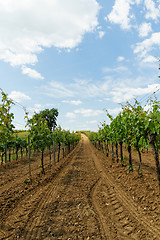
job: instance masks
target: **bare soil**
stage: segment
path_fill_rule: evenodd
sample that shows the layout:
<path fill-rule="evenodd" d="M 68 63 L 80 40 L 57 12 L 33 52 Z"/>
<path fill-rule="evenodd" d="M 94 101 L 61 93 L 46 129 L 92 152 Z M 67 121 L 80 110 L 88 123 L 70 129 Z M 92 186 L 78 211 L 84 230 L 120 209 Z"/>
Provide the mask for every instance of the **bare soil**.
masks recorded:
<path fill-rule="evenodd" d="M 150 240 L 160 240 L 160 196 L 153 157 L 151 152 L 143 154 L 143 176 L 139 177 L 137 172 L 138 166 L 138 154 L 133 151 L 134 172 L 127 173 L 126 167 L 122 167 L 120 163 L 112 162 L 111 157 L 106 157 L 103 152 L 99 151 L 91 144 L 86 136 L 82 134 L 82 139 L 73 151 L 69 155 L 54 166 L 49 167 L 49 157 L 45 155 L 45 174 L 41 174 L 41 169 L 37 166 L 40 162 L 40 155 L 34 157 L 31 164 L 32 172 L 32 182 L 28 178 L 28 165 L 25 159 L 13 162 L 9 165 L 1 166 L 0 171 L 0 239 L 18 239 L 33 240 L 37 239 L 54 240 L 62 239 L 67 240 L 75 240 L 80 239 L 85 240 L 98 239 L 121 240 L 139 239 Z M 123 152 L 125 153 L 127 162 L 127 152 Z"/>

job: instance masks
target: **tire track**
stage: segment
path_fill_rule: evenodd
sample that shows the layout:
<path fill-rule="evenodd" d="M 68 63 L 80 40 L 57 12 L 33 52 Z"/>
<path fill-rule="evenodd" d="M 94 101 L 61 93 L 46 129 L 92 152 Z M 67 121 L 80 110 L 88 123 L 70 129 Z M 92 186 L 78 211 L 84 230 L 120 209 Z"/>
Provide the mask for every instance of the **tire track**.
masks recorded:
<path fill-rule="evenodd" d="M 46 193 L 40 201 L 36 209 L 36 211 L 32 212 L 31 216 L 26 226 L 25 227 L 25 232 L 22 237 L 27 240 L 34 239 L 40 239 L 40 231 L 39 229 L 44 221 L 47 213 L 44 210 L 48 204 L 50 204 L 54 201 L 52 200 L 57 198 L 57 195 L 59 200 L 63 191 L 64 193 L 67 187 L 67 186 L 62 187 L 60 191 L 59 186 L 59 179 L 63 178 L 63 176 L 65 176 L 68 171 L 68 169 L 72 164 L 77 156 L 78 153 L 81 148 L 81 145 L 80 145 L 73 157 L 71 157 L 71 161 L 69 163 L 59 174 L 54 180 L 54 184 L 53 182 L 47 186 L 47 189 L 43 191 Z"/>
<path fill-rule="evenodd" d="M 23 182 L 25 178 L 28 178 L 29 172 L 28 161 L 28 157 L 24 157 L 23 159 L 19 159 L 18 162 L 14 162 L 18 165 L 14 168 L 17 170 L 16 173 L 16 178 L 13 174 L 13 172 L 12 165 L 11 166 L 9 165 L 8 174 L 10 177 L 9 181 L 11 182 L 9 183 L 8 184 L 8 179 L 2 178 L 0 182 L 4 184 L 0 186 L 0 195 L 4 195 L 3 194 L 6 190 L 6 184 L 7 186 L 7 191 L 9 191 L 13 186 L 16 188 L 18 185 L 19 184 Z M 32 176 L 33 176 L 38 173 L 40 169 L 39 170 L 38 165 L 40 162 L 39 160 L 41 156 L 39 152 L 38 154 L 32 155 L 31 156 L 31 172 Z M 44 154 L 45 159 L 44 164 L 44 169 L 48 168 L 49 166 L 49 154 L 47 150 Z M 58 157 L 57 158 L 58 153 L 56 151 L 56 161 Z M 14 163 L 13 162 L 9 163 L 12 164 Z M 16 185 L 14 185 L 14 182 L 15 182 Z M 16 161 L 15 159 L 14 161 Z M 27 162 L 24 162 L 25 161 Z"/>
<path fill-rule="evenodd" d="M 159 228 L 149 222 L 148 218 L 138 212 L 138 205 L 117 185 L 112 176 L 103 169 L 101 157 L 85 135 L 82 135 L 82 139 L 78 145 L 67 158 L 64 165 L 60 167 L 59 171 L 50 177 L 45 184 L 38 186 L 29 194 L 14 208 L 9 217 L 7 217 L 0 232 L 0 239 L 23 239 L 27 240 L 36 239 L 52 239 L 54 240 L 61 239 L 65 240 L 70 239 L 121 240 L 134 240 L 141 239 L 150 240 L 148 239 L 156 240 L 160 239 L 160 233 Z"/>
<path fill-rule="evenodd" d="M 96 150 L 93 145 L 89 142 L 89 147 L 92 154 L 92 158 L 94 162 L 96 168 L 98 172 L 102 182 L 105 184 L 105 190 L 104 190 L 108 198 L 109 195 L 108 201 L 109 199 L 110 201 L 110 205 L 114 211 L 115 216 L 120 216 L 125 212 L 128 214 L 121 218 L 121 220 L 117 218 L 117 221 L 121 221 L 121 224 L 119 224 L 120 229 L 123 227 L 125 230 L 126 236 L 122 237 L 122 239 L 128 239 L 127 236 L 129 236 L 131 240 L 132 239 L 137 239 L 137 236 L 131 233 L 134 232 L 135 234 L 135 227 L 134 229 L 135 222 L 131 223 L 129 219 L 125 224 L 125 220 L 124 222 L 125 217 L 130 216 L 137 222 L 140 227 L 141 225 L 143 229 L 153 235 L 152 236 L 151 239 L 160 239 L 160 228 L 159 228 L 151 223 L 147 217 L 143 215 L 138 212 L 138 207 L 132 199 L 121 189 L 117 185 L 112 177 L 104 171 L 102 164 L 101 165 L 100 160 L 96 155 Z M 99 214 L 100 220 L 103 224 L 104 229 L 106 229 L 105 224 L 105 222 L 103 218 L 103 213 L 98 206 L 98 200 L 94 204 L 94 202 L 96 198 L 96 192 L 98 188 L 100 185 L 100 183 L 97 183 L 97 184 L 94 191 L 92 195 L 93 204 L 95 205 L 96 209 Z M 107 232 L 106 230 L 106 234 L 107 236 Z"/>
<path fill-rule="evenodd" d="M 38 234 L 38 230 L 34 231 L 33 231 L 36 226 L 40 225 L 43 214 L 42 208 L 44 208 L 46 204 L 46 201 L 51 201 L 53 194 L 53 192 L 55 196 L 57 194 L 58 186 L 53 184 L 55 182 L 66 172 L 69 165 L 71 165 L 74 160 L 75 156 L 79 153 L 82 143 L 79 143 L 76 147 L 67 157 L 66 161 L 64 162 L 64 166 L 60 167 L 60 171 L 56 174 L 53 177 L 52 181 L 44 187 L 36 189 L 36 190 L 33 194 L 33 195 L 30 194 L 25 197 L 16 207 L 7 219 L 3 219 L 3 222 L 1 222 L 0 237 L 2 239 L 15 239 L 19 238 L 26 239 L 36 239 L 36 235 Z"/>
<path fill-rule="evenodd" d="M 142 230 L 142 226 L 138 225 L 137 224 L 130 214 L 128 214 L 128 211 L 123 205 L 116 197 L 113 193 L 109 191 L 110 189 L 103 183 L 101 179 L 100 182 L 97 184 L 92 196 L 93 203 L 98 212 L 99 215 L 102 223 L 106 232 L 106 238 L 111 240 L 114 239 L 122 240 L 127 239 L 133 240 L 141 239 L 142 234 L 144 234 L 144 231 Z M 108 222 L 110 222 L 110 227 L 108 226 Z M 147 238 L 142 238 L 145 239 Z"/>
<path fill-rule="evenodd" d="M 95 198 L 94 193 L 96 193 L 96 189 L 100 181 L 100 177 L 92 186 L 88 195 L 89 202 L 91 206 L 93 206 L 96 213 L 96 216 L 99 227 L 99 231 L 101 232 L 102 238 L 103 239 L 109 239 L 106 233 L 107 233 L 108 228 L 108 224 L 106 224 L 106 220 L 101 212 L 99 208 L 97 208 L 97 204 L 95 204 Z"/>
<path fill-rule="evenodd" d="M 32 239 L 45 239 L 44 228 L 45 223 L 49 221 L 47 209 L 48 211 L 48 205 L 51 210 L 50 204 L 52 207 L 57 200 L 57 209 L 60 210 L 65 208 L 65 213 L 63 210 L 63 217 L 66 217 L 67 211 L 70 215 L 70 208 L 73 209 L 71 215 L 77 214 L 76 215 L 78 219 L 89 215 L 93 215 L 93 210 L 85 202 L 84 203 L 80 197 L 74 201 L 72 206 L 72 191 L 76 195 L 77 193 L 73 191 L 74 186 L 78 186 L 78 182 L 82 180 L 79 174 L 77 174 L 79 169 L 80 170 L 83 164 L 83 163 L 87 162 L 88 158 L 85 154 L 84 145 L 83 138 L 81 145 L 79 149 L 75 154 L 66 169 L 63 169 L 63 171 L 54 182 L 54 187 L 48 191 L 47 195 L 48 199 L 46 197 L 42 202 L 41 206 L 38 207 L 39 209 L 36 214 L 34 212 L 33 216 L 36 220 L 30 219 L 30 220 L 25 228 L 26 234 L 23 234 L 20 236 L 27 240 Z M 65 233 L 63 226 L 57 229 L 57 224 L 53 232 L 54 239 L 71 239 L 64 235 Z M 54 221 L 57 221 L 59 215 L 54 218 L 53 215 L 55 214 L 53 210 L 53 213 L 51 214 Z M 75 222 L 76 225 L 73 230 L 73 235 L 76 230 L 77 223 Z M 57 234 L 61 234 L 60 232 L 61 230 L 63 234 L 61 237 Z M 77 230 L 76 236 L 80 237 Z M 90 239 L 86 234 L 85 239 Z M 83 193 L 82 192 L 78 192 L 78 195 Z M 68 210 L 66 206 L 70 206 Z M 45 231 L 48 231 L 47 227 Z M 105 238 L 99 238 L 102 239 L 107 239 Z M 69 205 L 71 201 L 71 206 Z M 72 240 L 72 235 L 70 236 Z M 80 189 L 81 191 L 81 186 Z M 58 200 L 57 198 L 58 195 Z M 53 220 L 52 223 L 53 225 Z"/>

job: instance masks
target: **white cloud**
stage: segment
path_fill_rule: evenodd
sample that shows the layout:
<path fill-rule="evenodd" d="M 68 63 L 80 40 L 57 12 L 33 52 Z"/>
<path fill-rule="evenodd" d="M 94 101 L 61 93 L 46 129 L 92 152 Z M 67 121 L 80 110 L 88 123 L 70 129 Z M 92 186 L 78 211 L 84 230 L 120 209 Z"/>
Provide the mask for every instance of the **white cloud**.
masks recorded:
<path fill-rule="evenodd" d="M 145 1 L 139 0 L 115 0 L 112 10 L 105 19 L 107 21 L 109 20 L 110 22 L 115 24 L 119 24 L 122 29 L 127 30 L 128 30 L 135 27 L 136 17 L 134 13 L 133 12 L 134 10 L 133 5 L 140 5 L 142 2 L 145 13 L 145 18 L 147 19 L 151 19 L 155 21 L 157 24 L 158 19 L 160 16 L 160 9 L 159 0 L 156 1 L 158 2 L 151 0 L 143 0 Z M 142 27 L 144 28 L 140 30 L 140 36 L 147 36 L 147 33 L 152 30 L 149 29 L 151 28 L 144 29 L 145 26 Z M 144 11 L 140 11 L 141 13 Z M 134 23 L 133 25 L 133 21 L 135 21 Z"/>
<path fill-rule="evenodd" d="M 154 32 L 156 33 L 152 33 L 151 37 L 141 42 L 136 44 L 137 45 L 134 50 L 134 53 L 139 55 L 140 58 L 146 58 L 148 56 L 148 52 L 149 52 L 154 49 L 155 45 L 156 46 L 160 47 L 160 32 Z"/>
<path fill-rule="evenodd" d="M 104 111 L 100 110 L 86 109 L 80 109 L 73 111 L 77 114 L 80 114 L 85 117 L 99 116 L 100 115 L 104 113 Z"/>
<path fill-rule="evenodd" d="M 6 49 L 3 48 L 3 46 L 0 46 L 0 60 L 4 60 L 2 61 L 7 62 L 11 64 L 11 66 L 19 66 L 23 64 L 31 64 L 33 65 L 38 62 L 37 56 L 35 54 L 29 53 L 20 53 L 10 50 L 9 49 L 9 45 L 7 50 L 7 47 L 5 47 Z M 0 43 L 1 45 L 1 40 Z"/>
<path fill-rule="evenodd" d="M 35 104 L 35 108 L 37 108 L 41 109 L 42 107 L 42 105 L 40 104 Z"/>
<path fill-rule="evenodd" d="M 42 109 L 42 105 L 40 104 L 34 104 L 34 107 L 27 108 L 28 111 L 35 112 L 37 113 L 41 111 Z"/>
<path fill-rule="evenodd" d="M 124 61 L 125 58 L 122 56 L 118 56 L 117 61 L 120 62 Z"/>
<path fill-rule="evenodd" d="M 99 31 L 99 38 L 102 39 L 105 34 L 105 32 L 103 31 Z"/>
<path fill-rule="evenodd" d="M 121 112 L 122 108 L 114 108 L 112 109 L 108 109 L 106 110 L 110 113 L 109 114 L 113 115 L 117 115 Z"/>
<path fill-rule="evenodd" d="M 139 26 L 138 32 L 139 30 L 139 36 L 142 37 L 147 37 L 150 31 L 151 33 L 152 30 L 151 23 L 145 23 L 147 22 L 143 23 Z"/>
<path fill-rule="evenodd" d="M 62 102 L 75 105 L 79 105 L 87 99 L 98 99 L 95 101 L 99 101 L 103 99 L 103 102 L 108 101 L 112 101 L 120 103 L 132 98 L 136 96 L 139 96 L 149 92 L 150 88 L 147 89 L 143 88 L 145 81 L 145 85 L 150 84 L 150 76 L 146 75 L 132 78 L 128 69 L 124 67 L 121 68 L 123 69 L 115 68 L 115 73 L 113 68 L 109 68 L 105 69 L 104 74 L 103 80 L 99 81 L 77 79 L 71 83 L 67 84 L 59 82 L 52 82 L 46 86 L 43 87 L 43 94 L 50 96 L 54 98 L 66 98 L 66 100 L 60 100 Z M 142 70 L 142 68 L 150 67 L 151 63 L 154 59 L 153 60 L 151 55 L 147 60 L 146 57 L 145 62 L 141 61 L 141 66 L 139 63 L 138 67 L 139 67 L 138 71 Z M 75 114 L 81 113 L 85 116 L 85 112 L 82 107 L 82 109 L 76 111 Z M 69 100 L 77 98 L 80 100 Z M 156 64 L 152 62 L 152 66 Z M 112 76 L 110 73 L 114 73 Z M 88 109 L 86 114 L 88 114 Z M 109 77 L 108 75 L 109 72 Z"/>
<path fill-rule="evenodd" d="M 110 101 L 110 98 L 106 97 L 108 98 L 104 98 L 105 101 Z"/>
<path fill-rule="evenodd" d="M 104 77 L 105 81 L 95 81 L 87 80 L 77 79 L 73 82 L 69 84 L 67 84 L 60 82 L 53 81 L 45 85 L 40 88 L 42 94 L 49 96 L 53 98 L 79 98 L 79 100 L 62 100 L 60 101 L 65 102 L 70 104 L 79 105 L 82 103 L 82 99 L 93 98 L 100 97 L 107 98 L 107 101 L 110 94 L 110 90 L 112 85 L 117 85 L 117 82 L 113 81 L 112 77 L 107 78 Z M 107 69 L 108 73 L 113 72 L 112 69 Z M 123 70 L 126 70 L 124 74 L 128 73 L 126 69 Z M 119 71 L 115 72 L 119 75 Z M 128 80 L 126 80 L 127 82 L 128 84 Z"/>
<path fill-rule="evenodd" d="M 42 94 L 55 98 L 76 98 L 82 98 L 80 99 L 91 97 L 106 96 L 106 93 L 110 87 L 110 82 L 106 81 L 96 81 L 96 84 L 95 82 L 90 80 L 86 80 L 76 79 L 75 81 L 69 84 L 67 84 L 60 82 L 53 81 L 46 85 L 41 87 Z M 68 102 L 75 105 L 77 104 L 80 104 L 80 102 L 74 101 L 70 102 Z"/>
<path fill-rule="evenodd" d="M 157 20 L 160 16 L 160 8 L 157 8 L 155 2 L 152 0 L 145 0 L 144 3 L 147 10 L 146 17 L 145 15 L 146 19 L 152 18 L 150 19 L 152 19 L 156 21 L 157 21 Z"/>
<path fill-rule="evenodd" d="M 48 84 L 50 85 L 42 86 L 43 94 L 44 94 L 51 97 L 55 98 L 74 97 L 75 94 L 74 91 L 70 90 L 69 87 L 65 86 L 66 85 L 60 82 L 52 81 Z"/>
<path fill-rule="evenodd" d="M 96 84 L 95 82 L 90 80 L 86 80 L 76 79 L 74 83 L 70 86 L 73 88 L 73 92 L 77 95 L 81 97 L 81 98 L 96 97 L 104 95 L 106 95 L 106 93 L 110 86 L 108 82 L 106 81 L 102 82 L 100 81 L 96 81 Z"/>
<path fill-rule="evenodd" d="M 8 96 L 8 97 L 17 102 L 21 102 L 25 100 L 31 100 L 31 98 L 24 93 L 22 92 L 16 91 L 12 91 Z"/>
<path fill-rule="evenodd" d="M 77 121 L 75 119 L 71 119 L 67 121 L 70 123 L 75 123 Z"/>
<path fill-rule="evenodd" d="M 144 88 L 134 88 L 130 87 L 118 88 L 114 88 L 111 92 L 112 96 L 112 100 L 117 103 L 120 103 L 125 102 L 138 96 L 140 96 L 144 94 L 151 94 L 157 90 L 159 87 L 160 89 L 160 84 L 151 84 L 153 85 L 148 85 L 148 87 Z"/>
<path fill-rule="evenodd" d="M 128 72 L 129 74 L 129 69 L 127 67 L 123 66 L 118 66 L 120 67 L 112 68 L 107 67 L 103 68 L 103 72 L 106 73 L 113 73 L 113 72 L 117 73 Z M 123 57 L 120 57 L 122 62 L 123 58 L 122 60 Z"/>
<path fill-rule="evenodd" d="M 0 59 L 14 66 L 30 64 L 34 64 L 38 61 L 36 55 L 42 51 L 46 47 L 54 46 L 58 48 L 74 48 L 81 42 L 85 33 L 92 32 L 98 24 L 97 16 L 99 12 L 100 7 L 96 0 L 81 0 L 77 1 L 73 0 L 65 0 L 57 1 L 49 0 L 45 1 L 39 0 L 16 0 L 14 1 L 10 0 L 0 1 Z"/>
<path fill-rule="evenodd" d="M 69 100 L 71 101 L 67 100 L 63 100 L 62 102 L 64 103 L 68 103 L 74 105 L 76 105 L 77 106 L 82 104 L 82 101 L 78 100 Z"/>
<path fill-rule="evenodd" d="M 137 5 L 141 3 L 143 1 L 141 0 L 135 0 L 135 1 Z"/>
<path fill-rule="evenodd" d="M 109 13 L 108 18 L 111 23 L 120 24 L 121 28 L 127 30 L 131 28 L 131 23 L 130 25 L 131 20 L 133 17 L 134 16 L 130 13 L 131 5 L 134 2 L 131 0 L 116 0 L 112 10 L 110 14 Z"/>
<path fill-rule="evenodd" d="M 40 79 L 43 80 L 44 78 L 45 77 L 41 76 L 42 75 L 35 70 L 30 68 L 29 68 L 25 66 L 23 66 L 22 69 L 22 73 L 27 75 L 32 78 L 36 79 Z"/>
<path fill-rule="evenodd" d="M 150 55 L 149 55 L 143 59 L 143 62 L 146 63 L 150 63 L 157 62 L 157 58 L 154 57 Z"/>
<path fill-rule="evenodd" d="M 90 120 L 92 121 L 88 121 L 85 123 L 90 124 L 97 124 L 99 122 L 96 120 Z"/>
<path fill-rule="evenodd" d="M 76 118 L 76 114 L 71 112 L 67 112 L 66 115 L 67 118 L 75 119 Z"/>

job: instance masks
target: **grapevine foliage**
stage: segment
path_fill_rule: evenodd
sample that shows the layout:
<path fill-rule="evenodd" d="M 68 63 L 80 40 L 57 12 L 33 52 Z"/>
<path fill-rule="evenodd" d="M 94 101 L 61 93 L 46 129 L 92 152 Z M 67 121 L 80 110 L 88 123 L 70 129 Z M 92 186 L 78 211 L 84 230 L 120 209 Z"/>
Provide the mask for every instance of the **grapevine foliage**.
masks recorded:
<path fill-rule="evenodd" d="M 117 144 L 119 144 L 121 148 L 121 161 L 123 166 L 124 160 L 122 149 L 122 144 L 126 144 L 129 154 L 129 160 L 128 169 L 129 171 L 133 170 L 131 148 L 135 149 L 138 153 L 140 162 L 138 171 L 142 176 L 142 161 L 141 152 L 149 146 L 152 148 L 153 154 L 155 159 L 157 175 L 160 186 L 160 166 L 159 161 L 160 139 L 160 101 L 156 99 L 149 99 L 146 106 L 141 106 L 139 102 L 135 100 L 134 104 L 126 103 L 126 105 L 122 106 L 122 110 L 114 119 L 107 111 L 107 116 L 110 118 L 111 122 L 110 124 L 103 123 L 99 129 L 98 133 L 89 133 L 89 138 L 94 144 L 98 141 L 108 144 L 108 141 L 112 146 L 112 151 L 114 146 L 116 146 L 116 154 L 118 154 Z M 112 158 L 114 158 L 113 153 L 112 154 Z"/>
<path fill-rule="evenodd" d="M 7 144 L 8 141 L 12 141 L 11 140 L 13 136 L 13 134 L 14 124 L 13 126 L 12 121 L 14 118 L 14 114 L 9 112 L 11 107 L 13 103 L 4 92 L 2 89 L 0 89 L 1 93 L 1 97 L 0 112 L 0 140 L 1 144 Z"/>

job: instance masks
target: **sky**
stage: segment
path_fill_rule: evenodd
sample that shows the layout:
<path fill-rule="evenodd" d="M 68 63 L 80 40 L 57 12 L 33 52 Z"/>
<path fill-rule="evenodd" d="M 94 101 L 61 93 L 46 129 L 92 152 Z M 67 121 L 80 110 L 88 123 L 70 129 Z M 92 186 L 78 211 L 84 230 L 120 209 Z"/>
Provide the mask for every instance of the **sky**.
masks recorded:
<path fill-rule="evenodd" d="M 106 109 L 111 115 L 116 116 L 121 109 L 121 104 L 125 104 L 126 101 L 131 101 L 135 98 L 142 103 L 156 91 L 158 97 L 160 87 L 159 70 L 158 71 L 159 63 L 157 59 L 160 57 L 160 0 L 112 0 L 108 1 L 100 0 L 5 0 L 0 0 L 0 87 L 12 99 L 17 103 L 10 108 L 14 114 L 14 119 L 13 123 L 17 129 L 25 129 L 25 111 L 29 112 L 30 118 L 35 113 L 45 109 L 57 108 L 59 112 L 57 120 L 57 124 L 62 126 L 62 128 L 70 131 L 85 130 L 97 131 L 103 121 L 109 122 L 106 113 Z"/>

